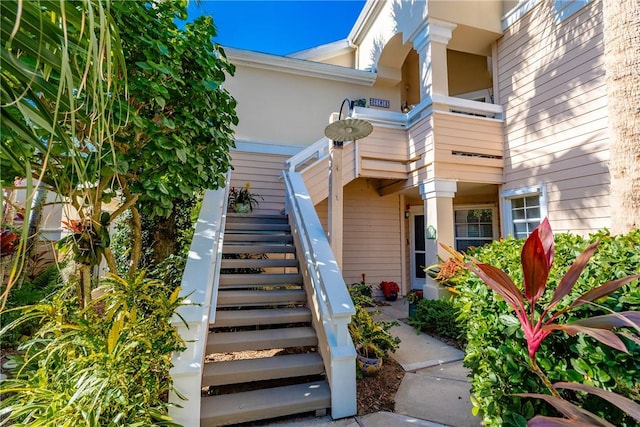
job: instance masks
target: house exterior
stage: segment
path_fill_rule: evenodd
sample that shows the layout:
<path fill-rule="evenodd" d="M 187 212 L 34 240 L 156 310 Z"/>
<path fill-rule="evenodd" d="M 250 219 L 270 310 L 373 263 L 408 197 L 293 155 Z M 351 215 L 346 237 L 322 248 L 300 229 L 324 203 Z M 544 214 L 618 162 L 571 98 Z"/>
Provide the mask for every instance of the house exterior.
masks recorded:
<path fill-rule="evenodd" d="M 235 77 L 229 78 L 226 87 L 237 100 L 236 148 L 233 152 L 232 185 L 238 187 L 249 181 L 253 192 L 263 195 L 258 212 L 280 212 L 285 208 L 282 169 L 300 171 L 327 234 L 338 220 L 342 229 L 339 263 L 346 283 L 392 281 L 400 282 L 402 292 L 422 287 L 426 279 L 422 267 L 447 257 L 438 242 L 461 250 L 509 235 L 525 237 L 546 215 L 555 231 L 586 234 L 610 225 L 607 111 L 603 58 L 601 1 L 431 1 L 368 0 L 347 39 L 283 57 L 228 48 L 227 57 L 237 66 Z M 342 115 L 367 120 L 374 126 L 370 136 L 335 149 L 323 131 L 345 105 Z M 330 206 L 330 155 L 342 156 L 343 210 L 338 216 Z"/>

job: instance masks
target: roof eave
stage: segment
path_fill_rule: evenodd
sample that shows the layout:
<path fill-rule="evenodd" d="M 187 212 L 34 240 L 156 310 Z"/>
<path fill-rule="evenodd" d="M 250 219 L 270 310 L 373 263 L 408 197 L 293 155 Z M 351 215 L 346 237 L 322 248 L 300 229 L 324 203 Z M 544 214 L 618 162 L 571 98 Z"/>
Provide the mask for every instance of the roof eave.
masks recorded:
<path fill-rule="evenodd" d="M 373 72 L 310 61 L 289 57 L 268 54 L 228 47 L 223 47 L 227 58 L 232 64 L 248 67 L 283 72 L 291 74 L 317 78 L 367 86 L 372 86 L 377 78 L 377 74 Z"/>

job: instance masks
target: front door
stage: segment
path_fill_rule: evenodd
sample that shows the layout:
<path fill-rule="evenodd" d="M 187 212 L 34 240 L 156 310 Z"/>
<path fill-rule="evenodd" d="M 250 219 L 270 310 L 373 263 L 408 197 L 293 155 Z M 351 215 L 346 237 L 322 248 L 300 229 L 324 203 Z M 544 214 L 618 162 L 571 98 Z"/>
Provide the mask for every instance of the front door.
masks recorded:
<path fill-rule="evenodd" d="M 411 289 L 421 289 L 425 283 L 425 278 L 426 276 L 424 270 L 426 260 L 425 229 L 425 218 L 424 214 L 412 213 L 411 218 L 410 230 L 411 238 L 411 261 L 410 265 L 411 273 Z"/>

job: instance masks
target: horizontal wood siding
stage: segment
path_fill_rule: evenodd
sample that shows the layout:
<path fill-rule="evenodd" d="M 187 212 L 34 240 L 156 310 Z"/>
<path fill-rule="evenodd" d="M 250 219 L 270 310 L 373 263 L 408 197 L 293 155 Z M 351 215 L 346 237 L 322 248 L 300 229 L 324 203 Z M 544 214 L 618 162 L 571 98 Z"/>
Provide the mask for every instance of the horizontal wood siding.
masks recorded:
<path fill-rule="evenodd" d="M 400 216 L 399 195 L 380 197 L 371 183 L 366 179 L 357 179 L 345 187 L 344 218 L 343 274 L 347 283 L 358 282 L 365 273 L 367 283 L 378 284 L 383 280 L 401 282 L 401 263 Z"/>
<path fill-rule="evenodd" d="M 342 272 L 347 284 L 355 283 L 361 280 L 362 274 L 366 274 L 366 283 L 376 285 L 386 279 L 402 284 L 401 229 L 404 225 L 403 214 L 400 205 L 400 195 L 379 196 L 374 187 L 369 180 L 360 178 L 347 185 L 344 190 L 344 224 L 343 247 L 343 265 Z M 324 200 L 316 206 L 316 211 L 326 232 L 328 224 L 328 200 Z"/>
<path fill-rule="evenodd" d="M 284 184 L 280 178 L 286 161 L 289 156 L 240 151 L 234 150 L 231 152 L 233 169 L 231 174 L 231 185 L 237 188 L 244 186 L 246 182 L 250 182 L 251 188 L 251 192 L 263 197 L 264 201 L 258 197 L 259 205 L 253 212 L 260 213 L 280 213 L 284 208 Z"/>
<path fill-rule="evenodd" d="M 506 30 L 497 47 L 498 96 L 505 109 L 505 191 L 545 183 L 548 196 L 548 214 L 554 231 L 569 231 L 585 234 L 610 225 L 609 212 L 609 196 L 607 106 L 604 73 L 601 1 L 591 2 L 574 14 L 561 22 L 556 21 L 553 1 L 540 2 L 519 21 Z"/>
<path fill-rule="evenodd" d="M 327 157 L 316 162 L 316 163 L 302 171 L 301 174 L 311 198 L 314 204 L 317 204 L 328 197 L 329 160 L 329 158 Z"/>
<path fill-rule="evenodd" d="M 500 121 L 456 114 L 435 112 L 434 116 L 435 155 L 434 169 L 436 178 L 455 179 L 460 181 L 501 184 L 503 180 L 503 129 Z"/>
<path fill-rule="evenodd" d="M 433 115 L 430 115 L 417 123 L 408 130 L 407 139 L 409 152 L 408 157 L 416 160 L 409 164 L 407 188 L 416 186 L 421 182 L 428 178 L 428 170 L 433 165 L 435 154 L 433 142 L 434 138 L 433 133 Z"/>
<path fill-rule="evenodd" d="M 379 127 L 375 127 L 371 135 L 364 139 L 357 142 L 360 159 L 359 177 L 387 179 L 406 179 L 407 175 L 407 163 L 409 159 L 407 141 L 407 135 L 405 129 L 395 129 Z"/>

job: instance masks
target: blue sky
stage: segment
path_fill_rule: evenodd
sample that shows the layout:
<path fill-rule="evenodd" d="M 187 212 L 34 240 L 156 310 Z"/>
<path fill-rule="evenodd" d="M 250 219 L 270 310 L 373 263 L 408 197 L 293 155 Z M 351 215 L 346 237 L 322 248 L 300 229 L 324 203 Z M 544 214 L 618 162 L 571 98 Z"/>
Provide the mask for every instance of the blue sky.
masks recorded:
<path fill-rule="evenodd" d="M 214 41 L 222 45 L 273 54 L 284 55 L 346 38 L 365 4 L 365 0 L 285 0 L 281 1 L 263 0 L 250 1 L 244 0 L 203 0 L 199 2 L 189 1 L 189 20 L 200 15 L 212 15 L 219 35 Z"/>

